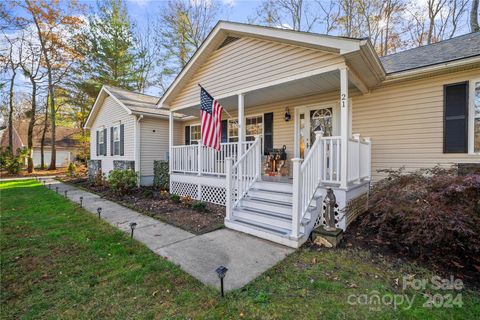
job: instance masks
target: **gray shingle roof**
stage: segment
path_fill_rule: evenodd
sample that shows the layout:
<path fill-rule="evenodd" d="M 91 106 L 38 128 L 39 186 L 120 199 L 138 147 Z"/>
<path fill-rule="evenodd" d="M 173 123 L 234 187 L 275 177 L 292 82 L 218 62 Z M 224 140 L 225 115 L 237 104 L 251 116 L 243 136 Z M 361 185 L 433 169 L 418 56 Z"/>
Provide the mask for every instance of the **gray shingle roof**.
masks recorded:
<path fill-rule="evenodd" d="M 387 74 L 399 72 L 428 66 L 457 60 L 480 55 L 480 32 L 471 33 L 436 43 L 419 47 L 382 57 L 379 58 Z"/>
<path fill-rule="evenodd" d="M 104 86 L 107 91 L 109 92 L 124 105 L 134 113 L 146 113 L 165 116 L 169 116 L 169 111 L 164 109 L 160 109 L 156 106 L 160 98 L 155 96 L 145 94 L 110 86 Z M 179 118 L 185 117 L 183 114 L 174 113 L 174 117 Z"/>

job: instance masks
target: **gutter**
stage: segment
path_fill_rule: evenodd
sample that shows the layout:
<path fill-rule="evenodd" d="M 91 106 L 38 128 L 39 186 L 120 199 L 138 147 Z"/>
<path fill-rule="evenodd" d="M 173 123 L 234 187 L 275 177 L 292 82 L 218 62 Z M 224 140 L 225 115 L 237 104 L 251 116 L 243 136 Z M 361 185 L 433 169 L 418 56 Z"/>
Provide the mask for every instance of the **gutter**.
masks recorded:
<path fill-rule="evenodd" d="M 469 58 L 447 62 L 430 66 L 418 68 L 400 72 L 394 73 L 387 75 L 383 83 L 392 83 L 392 82 L 404 80 L 424 75 L 427 73 L 435 73 L 445 71 L 449 70 L 447 69 L 462 67 L 471 65 L 473 68 L 480 67 L 480 55 Z"/>

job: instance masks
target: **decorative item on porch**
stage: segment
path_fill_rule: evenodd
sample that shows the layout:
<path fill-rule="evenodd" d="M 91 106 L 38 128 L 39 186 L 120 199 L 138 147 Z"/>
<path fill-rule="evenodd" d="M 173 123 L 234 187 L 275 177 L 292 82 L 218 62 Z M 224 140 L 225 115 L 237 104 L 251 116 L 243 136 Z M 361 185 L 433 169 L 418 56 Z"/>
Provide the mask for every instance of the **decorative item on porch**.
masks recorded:
<path fill-rule="evenodd" d="M 278 149 L 279 148 L 274 148 L 267 157 L 264 166 L 264 171 L 266 175 L 271 176 L 278 176 L 276 175 L 284 176 L 288 176 L 289 172 L 289 167 L 287 159 L 286 146 L 285 144 L 282 148 Z"/>
<path fill-rule="evenodd" d="M 312 238 L 314 243 L 321 246 L 330 247 L 336 247 L 340 242 L 343 236 L 343 230 L 336 227 L 335 217 L 336 199 L 335 195 L 332 189 L 328 188 L 324 201 L 323 212 L 323 216 L 325 221 L 325 225 L 317 227 L 312 233 Z"/>

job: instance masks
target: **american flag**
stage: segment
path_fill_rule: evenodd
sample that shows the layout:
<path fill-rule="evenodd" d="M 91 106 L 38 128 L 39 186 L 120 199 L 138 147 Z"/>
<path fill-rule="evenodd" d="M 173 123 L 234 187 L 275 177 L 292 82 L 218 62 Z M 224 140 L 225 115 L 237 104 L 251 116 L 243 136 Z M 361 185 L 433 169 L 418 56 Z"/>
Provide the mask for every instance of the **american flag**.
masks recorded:
<path fill-rule="evenodd" d="M 221 117 L 223 108 L 205 89 L 201 88 L 201 108 L 200 112 L 201 118 L 201 132 L 202 144 L 213 148 L 220 151 L 221 131 Z"/>

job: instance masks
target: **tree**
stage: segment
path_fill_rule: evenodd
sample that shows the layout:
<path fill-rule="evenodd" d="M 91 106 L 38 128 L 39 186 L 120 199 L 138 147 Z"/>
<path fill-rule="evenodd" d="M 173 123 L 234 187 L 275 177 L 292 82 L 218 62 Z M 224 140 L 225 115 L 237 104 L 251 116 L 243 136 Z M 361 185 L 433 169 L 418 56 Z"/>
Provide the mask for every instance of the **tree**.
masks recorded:
<path fill-rule="evenodd" d="M 50 112 L 51 138 L 52 137 L 50 170 L 56 169 L 56 106 L 55 85 L 59 83 L 67 73 L 73 62 L 79 58 L 72 44 L 72 40 L 76 32 L 84 22 L 77 15 L 82 12 L 82 7 L 78 5 L 76 1 L 65 3 L 54 0 L 37 2 L 38 1 L 25 0 L 25 5 L 21 5 L 31 17 L 31 21 L 35 28 L 45 64 L 46 71 L 48 82 L 48 91 Z"/>
<path fill-rule="evenodd" d="M 8 145 L 11 151 L 14 152 L 13 147 L 13 128 L 14 108 L 15 110 L 14 101 L 14 93 L 15 79 L 17 74 L 17 70 L 19 67 L 19 63 L 14 53 L 15 49 L 15 42 L 19 39 L 11 39 L 5 35 L 4 37 L 8 44 L 8 55 L 2 59 L 4 63 L 5 72 L 10 74 L 9 79 L 9 94 L 8 125 Z"/>
<path fill-rule="evenodd" d="M 177 74 L 186 65 L 193 54 L 201 45 L 217 21 L 226 10 L 226 6 L 217 0 L 198 0 L 194 1 L 186 0 L 170 0 L 161 13 L 159 19 L 156 24 L 156 31 L 155 40 L 161 50 L 157 63 L 161 68 L 159 76 L 159 85 L 163 90 L 169 84 L 173 75 Z"/>
<path fill-rule="evenodd" d="M 478 20 L 478 16 L 479 0 L 472 0 L 472 4 L 470 14 L 470 24 L 471 32 L 476 32 L 480 31 L 479 23 Z"/>
<path fill-rule="evenodd" d="M 291 29 L 297 31 L 311 31 L 319 21 L 320 15 L 317 8 L 312 8 L 309 1 L 299 0 L 266 0 L 256 9 L 256 16 L 250 19 L 250 21 L 274 27 Z M 322 5 L 321 9 L 326 9 Z M 316 2 L 321 4 L 321 1 Z"/>
<path fill-rule="evenodd" d="M 37 102 L 37 97 L 39 93 L 39 83 L 45 75 L 41 71 L 41 67 L 43 63 L 43 57 L 42 52 L 32 37 L 25 38 L 25 33 L 22 37 L 22 44 L 19 53 L 19 62 L 25 76 L 29 79 L 31 86 L 31 109 L 25 114 L 29 120 L 27 139 L 27 145 L 28 151 L 27 160 L 27 170 L 29 173 L 33 172 L 33 133 L 36 120 Z"/>
<path fill-rule="evenodd" d="M 82 44 L 79 50 L 85 55 L 85 59 L 80 69 L 81 74 L 88 77 L 80 80 L 86 92 L 94 98 L 98 93 L 102 85 L 108 85 L 120 87 L 131 90 L 138 88 L 138 82 L 139 73 L 136 64 L 136 40 L 133 33 L 133 26 L 128 15 L 126 7 L 122 0 L 105 0 L 99 3 L 96 11 L 89 20 L 89 26 L 82 35 Z"/>

